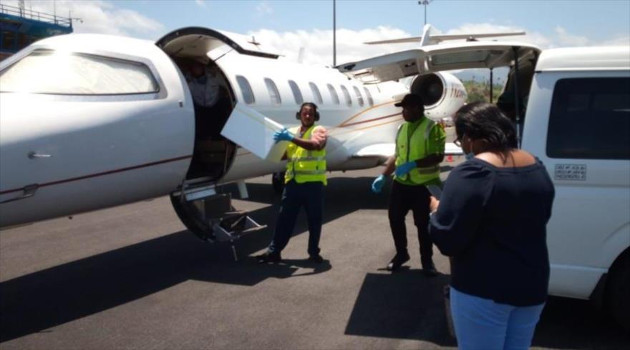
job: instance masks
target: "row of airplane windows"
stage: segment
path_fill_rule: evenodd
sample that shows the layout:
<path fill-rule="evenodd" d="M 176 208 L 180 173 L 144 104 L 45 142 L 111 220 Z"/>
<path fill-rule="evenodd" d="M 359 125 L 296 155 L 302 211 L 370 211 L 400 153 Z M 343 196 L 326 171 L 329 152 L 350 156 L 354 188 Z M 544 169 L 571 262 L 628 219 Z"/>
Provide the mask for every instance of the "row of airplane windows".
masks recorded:
<path fill-rule="evenodd" d="M 255 104 L 255 97 L 249 81 L 244 77 L 237 74 L 236 79 L 242 93 L 243 101 L 247 104 Z M 278 105 L 282 104 L 282 99 L 276 84 L 271 78 L 265 78 L 264 81 L 272 103 Z M 288 80 L 288 84 L 293 94 L 295 104 L 301 105 L 304 101 L 302 92 L 296 82 L 292 80 Z M 323 98 L 319 88 L 315 83 L 309 81 L 309 85 L 316 104 L 323 104 Z M 336 105 L 340 105 L 341 101 L 336 88 L 331 84 L 326 84 L 332 103 Z M 347 87 L 343 85 L 339 85 L 343 95 L 345 104 L 352 107 L 352 97 Z M 352 86 L 354 92 L 359 106 L 364 106 L 365 102 L 363 95 L 358 87 Z M 370 91 L 365 87 L 363 87 L 369 106 L 373 106 L 374 102 Z"/>

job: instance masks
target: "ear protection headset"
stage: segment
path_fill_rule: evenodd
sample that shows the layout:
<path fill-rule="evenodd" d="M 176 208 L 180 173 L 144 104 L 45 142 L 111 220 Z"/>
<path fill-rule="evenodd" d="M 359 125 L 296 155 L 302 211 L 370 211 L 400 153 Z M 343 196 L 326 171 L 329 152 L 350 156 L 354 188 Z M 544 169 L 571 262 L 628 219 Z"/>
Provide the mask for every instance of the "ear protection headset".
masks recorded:
<path fill-rule="evenodd" d="M 315 112 L 314 120 L 317 121 L 320 119 L 320 114 L 319 114 L 317 105 L 311 102 L 304 102 L 300 107 L 299 111 L 297 112 L 296 113 L 296 119 L 300 120 L 301 119 L 300 114 L 302 110 L 305 106 L 312 106 Z"/>

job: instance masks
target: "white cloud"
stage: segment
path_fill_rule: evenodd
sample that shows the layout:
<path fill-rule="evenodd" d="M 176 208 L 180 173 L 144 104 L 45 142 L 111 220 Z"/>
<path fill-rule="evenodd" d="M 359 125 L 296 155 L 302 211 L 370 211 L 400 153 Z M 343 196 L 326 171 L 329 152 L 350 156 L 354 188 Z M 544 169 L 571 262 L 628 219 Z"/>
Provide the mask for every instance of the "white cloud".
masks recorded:
<path fill-rule="evenodd" d="M 87 32 L 130 36 L 149 39 L 157 39 L 166 33 L 167 29 L 163 24 L 138 12 L 122 8 L 122 2 L 103 0 L 82 1 L 70 0 L 59 0 L 55 2 L 48 0 L 32 0 L 27 2 L 27 9 L 44 12 L 52 14 L 56 7 L 56 15 L 80 18 L 82 22 L 74 20 L 74 31 L 78 33 Z M 297 61 L 300 48 L 304 48 L 303 63 L 333 65 L 333 30 L 312 29 L 280 32 L 264 29 L 247 32 L 248 37 L 254 36 L 267 51 L 282 54 L 285 59 Z M 410 37 L 415 35 L 398 28 L 387 26 L 379 26 L 360 30 L 338 29 L 336 38 L 337 64 L 364 59 L 371 57 L 416 48 L 416 44 L 395 44 L 367 45 L 363 42 Z M 612 38 L 604 42 L 595 42 L 584 37 L 571 34 L 563 27 L 556 27 L 554 33 L 527 32 L 526 36 L 517 36 L 498 38 L 496 40 L 522 41 L 534 44 L 542 48 L 587 45 L 627 44 L 630 40 L 627 34 Z M 510 25 L 499 25 L 487 23 L 466 23 L 450 29 L 445 34 L 528 31 L 524 28 Z M 256 7 L 257 16 L 268 16 L 274 13 L 272 3 L 266 0 L 259 2 Z M 18 6 L 18 0 L 2 0 L 3 5 Z M 205 7 L 209 4 L 206 0 L 194 0 L 198 6 Z M 433 34 L 441 34 L 440 30 L 434 27 Z"/>
<path fill-rule="evenodd" d="M 297 62 L 300 48 L 304 48 L 303 62 L 313 64 L 332 65 L 333 61 L 332 42 L 333 38 L 332 30 L 323 30 L 315 29 L 307 31 L 302 30 L 286 32 L 280 32 L 264 29 L 247 32 L 248 37 L 254 36 L 266 51 L 281 54 L 286 59 Z M 415 36 L 401 29 L 385 26 L 360 30 L 337 29 L 337 64 L 345 63 L 380 55 L 416 48 L 417 44 L 393 44 L 367 45 L 363 42 L 410 37 Z M 565 30 L 558 30 L 550 35 L 537 32 L 528 32 L 525 28 L 514 26 L 497 25 L 485 23 L 477 24 L 463 24 L 457 28 L 449 29 L 445 34 L 515 32 L 525 31 L 527 35 L 521 36 L 498 37 L 495 39 L 483 39 L 481 40 L 519 41 L 533 44 L 543 49 L 554 47 L 585 45 L 593 45 L 583 37 L 569 35 Z M 624 37 L 609 41 L 609 44 L 623 43 Z M 434 28 L 431 34 L 442 34 L 439 29 Z"/>
<path fill-rule="evenodd" d="M 555 30 L 557 41 L 559 47 L 574 46 L 586 46 L 590 44 L 588 38 L 569 34 L 563 27 L 557 26 Z"/>
<path fill-rule="evenodd" d="M 630 42 L 630 36 L 624 36 L 626 37 L 621 37 L 613 38 L 604 41 L 599 44 L 599 45 L 606 46 L 623 45 L 627 46 Z"/>
<path fill-rule="evenodd" d="M 73 28 L 75 33 L 97 33 L 128 36 L 155 39 L 165 32 L 164 25 L 135 11 L 124 9 L 117 7 L 115 2 L 101 0 L 89 1 L 58 0 L 54 2 L 52 1 L 37 1 L 33 0 L 26 3 L 26 8 L 35 12 L 41 12 L 49 14 L 55 14 L 62 17 L 73 17 Z M 14 6 L 18 6 L 18 1 L 14 0 L 2 0 L 3 4 Z"/>
<path fill-rule="evenodd" d="M 333 35 L 332 30 L 322 30 L 316 29 L 309 31 L 302 30 L 289 32 L 278 32 L 270 30 L 263 29 L 246 33 L 248 37 L 254 36 L 262 45 L 264 50 L 280 54 L 286 59 L 297 62 L 300 48 L 304 48 L 303 62 L 309 64 L 333 65 Z M 345 29 L 338 29 L 336 37 L 337 47 L 337 64 L 364 59 L 375 56 L 416 47 L 412 44 L 365 45 L 364 42 L 412 36 L 408 33 L 399 29 L 387 27 L 379 27 L 357 31 Z"/>
<path fill-rule="evenodd" d="M 268 1 L 263 1 L 256 5 L 256 13 L 258 17 L 262 17 L 264 16 L 273 14 L 273 9 L 269 3 Z"/>

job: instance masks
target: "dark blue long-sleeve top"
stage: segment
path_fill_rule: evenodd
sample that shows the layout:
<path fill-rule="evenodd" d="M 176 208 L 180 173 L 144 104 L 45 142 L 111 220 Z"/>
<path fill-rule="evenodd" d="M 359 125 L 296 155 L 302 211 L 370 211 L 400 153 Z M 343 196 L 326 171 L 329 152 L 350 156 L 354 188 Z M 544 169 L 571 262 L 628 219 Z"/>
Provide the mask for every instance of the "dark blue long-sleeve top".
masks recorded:
<path fill-rule="evenodd" d="M 543 164 L 537 159 L 537 163 L 523 167 L 496 167 L 478 158 L 474 158 L 461 164 L 451 172 L 445 185 L 437 212 L 430 219 L 430 233 L 434 242 L 443 254 L 451 257 L 451 285 L 458 291 L 506 304 L 521 306 L 538 305 L 546 300 L 549 276 L 549 262 L 546 241 L 546 225 L 551 215 L 554 190 L 552 182 Z"/>

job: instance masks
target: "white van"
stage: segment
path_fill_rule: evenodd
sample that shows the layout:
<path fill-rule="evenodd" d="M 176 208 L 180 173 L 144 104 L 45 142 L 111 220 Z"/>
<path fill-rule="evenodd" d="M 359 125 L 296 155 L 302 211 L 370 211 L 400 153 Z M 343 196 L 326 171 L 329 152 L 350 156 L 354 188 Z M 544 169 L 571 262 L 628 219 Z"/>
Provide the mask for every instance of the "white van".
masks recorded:
<path fill-rule="evenodd" d="M 592 299 L 603 304 L 626 329 L 630 328 L 630 46 L 551 49 L 543 51 L 537 61 L 526 106 L 521 147 L 538 156 L 546 166 L 554 182 L 556 193 L 551 220 L 548 225 L 548 244 L 551 267 L 549 294 L 582 299 Z"/>
<path fill-rule="evenodd" d="M 548 243 L 551 267 L 549 295 L 593 300 L 610 310 L 617 321 L 630 331 L 630 47 L 593 47 L 541 50 L 533 44 L 513 41 L 481 41 L 471 37 L 467 42 L 428 44 L 415 49 L 340 66 L 350 74 L 383 80 L 398 79 L 415 74 L 426 75 L 442 71 L 487 68 L 492 73 L 494 69 L 510 67 L 505 89 L 496 102 L 517 125 L 521 148 L 530 151 L 542 160 L 555 183 L 556 193 L 551 220 L 548 225 Z M 432 86 L 429 90 L 434 101 L 442 101 L 449 98 L 443 86 Z M 413 90 L 417 84 L 411 83 L 411 91 L 424 96 L 422 90 Z"/>

